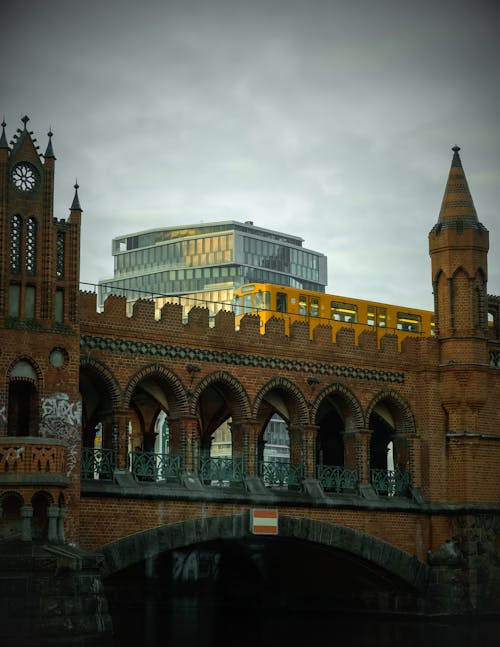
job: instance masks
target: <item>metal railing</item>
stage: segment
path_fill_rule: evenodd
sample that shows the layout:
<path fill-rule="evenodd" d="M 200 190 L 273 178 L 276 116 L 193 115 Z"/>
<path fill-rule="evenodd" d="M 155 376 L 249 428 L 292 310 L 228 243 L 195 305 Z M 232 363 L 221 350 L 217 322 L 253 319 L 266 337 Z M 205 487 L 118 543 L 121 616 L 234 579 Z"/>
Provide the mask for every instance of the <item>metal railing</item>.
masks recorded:
<path fill-rule="evenodd" d="M 259 464 L 259 475 L 262 479 L 266 487 L 280 489 L 284 489 L 288 488 L 300 490 L 304 476 L 304 465 L 295 465 L 289 462 L 267 461 L 261 461 Z"/>
<path fill-rule="evenodd" d="M 359 473 L 356 468 L 352 469 L 341 466 L 321 465 L 317 465 L 317 478 L 323 490 L 328 491 L 341 492 L 349 490 L 351 491 L 356 490 L 359 482 Z"/>
<path fill-rule="evenodd" d="M 370 469 L 370 478 L 372 486 L 378 495 L 389 496 L 406 496 L 408 493 L 410 485 L 410 476 L 409 472 L 404 472 L 398 469 L 393 470 L 375 469 Z"/>
<path fill-rule="evenodd" d="M 237 461 L 230 457 L 200 457 L 199 466 L 199 479 L 204 484 L 219 487 L 231 487 L 229 486 L 243 487 L 244 479 L 244 471 L 242 461 Z"/>
<path fill-rule="evenodd" d="M 110 449 L 97 449 L 86 447 L 82 447 L 81 470 L 81 479 L 88 479 L 112 480 L 114 470 L 116 465 L 115 454 L 114 450 Z"/>
<path fill-rule="evenodd" d="M 181 478 L 182 464 L 181 456 L 173 456 L 169 454 L 158 453 L 142 451 L 134 451 L 130 456 L 130 465 L 132 474 L 139 480 L 144 481 L 169 481 L 180 482 Z"/>

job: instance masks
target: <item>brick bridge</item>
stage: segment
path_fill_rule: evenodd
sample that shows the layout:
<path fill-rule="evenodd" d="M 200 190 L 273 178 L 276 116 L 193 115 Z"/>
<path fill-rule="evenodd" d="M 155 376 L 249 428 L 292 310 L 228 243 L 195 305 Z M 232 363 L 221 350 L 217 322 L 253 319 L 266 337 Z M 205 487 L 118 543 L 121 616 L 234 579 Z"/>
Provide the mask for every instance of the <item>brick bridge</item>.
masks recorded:
<path fill-rule="evenodd" d="M 1 336 L 0 369 L 0 479 L 3 604 L 7 639 L 27 619 L 27 633 L 47 635 L 62 628 L 55 617 L 49 621 L 36 591 L 55 608 L 71 607 L 74 632 L 106 633 L 110 626 L 101 582 L 142 561 L 148 570 L 163 555 L 192 550 L 199 556 L 218 542 L 243 546 L 243 553 L 258 552 L 260 571 L 270 570 L 275 542 L 297 558 L 292 569 L 300 571 L 300 557 L 318 546 L 344 564 L 345 575 L 369 571 L 375 597 L 371 608 L 429 614 L 496 612 L 500 589 L 500 442 L 498 402 L 500 398 L 500 300 L 486 292 L 488 232 L 478 219 L 456 149 L 438 221 L 429 234 L 437 333 L 432 337 L 408 337 L 399 346 L 396 336 L 376 330 L 359 334 L 347 326 L 334 336 L 327 326 L 316 327 L 311 340 L 307 324 L 296 323 L 285 336 L 281 320 L 271 320 L 262 335 L 257 317 L 246 316 L 236 331 L 233 313 L 220 311 L 212 325 L 207 309 L 193 308 L 184 323 L 180 305 L 166 304 L 157 319 L 153 302 L 138 301 L 128 317 L 126 299 L 110 295 L 98 313 L 95 294 L 79 291 L 79 235 L 82 212 L 76 190 L 68 221 L 52 218 L 54 158 L 50 139 L 43 164 L 25 127 L 12 150 L 0 139 Z M 279 416 L 286 430 L 290 453 L 284 461 L 271 461 L 264 431 L 273 416 Z M 277 535 L 252 534 L 252 510 L 277 512 Z M 27 164 L 40 182 L 26 193 L 7 180 L 16 164 Z M 214 444 L 221 426 L 227 429 L 228 455 L 215 455 Z M 57 575 L 71 579 L 63 596 Z M 40 587 L 18 584 L 36 578 Z"/>

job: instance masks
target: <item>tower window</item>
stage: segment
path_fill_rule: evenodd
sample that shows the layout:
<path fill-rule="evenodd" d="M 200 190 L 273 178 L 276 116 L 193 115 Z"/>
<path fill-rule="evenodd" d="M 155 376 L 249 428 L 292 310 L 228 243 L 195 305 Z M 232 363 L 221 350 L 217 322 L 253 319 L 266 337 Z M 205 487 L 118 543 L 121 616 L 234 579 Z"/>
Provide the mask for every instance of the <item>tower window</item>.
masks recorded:
<path fill-rule="evenodd" d="M 36 221 L 34 218 L 29 218 L 27 222 L 26 237 L 26 270 L 27 274 L 34 275 L 36 270 L 36 228 L 37 230 Z"/>
<path fill-rule="evenodd" d="M 12 273 L 16 274 L 20 272 L 21 268 L 21 233 L 22 221 L 20 215 L 15 215 L 11 217 L 11 222 L 10 259 L 10 268 Z"/>
<path fill-rule="evenodd" d="M 55 309 L 54 313 L 55 321 L 59 323 L 63 323 L 64 311 L 64 289 L 57 289 L 55 293 Z"/>
<path fill-rule="evenodd" d="M 35 302 L 36 288 L 33 286 L 26 286 L 24 293 L 24 319 L 30 320 L 35 318 Z"/>
<path fill-rule="evenodd" d="M 8 316 L 14 318 L 19 318 L 20 314 L 20 298 L 21 286 L 18 284 L 9 284 L 8 301 Z"/>
<path fill-rule="evenodd" d="M 64 278 L 65 251 L 65 234 L 61 231 L 57 231 L 57 240 L 56 263 L 56 278 L 59 280 Z"/>

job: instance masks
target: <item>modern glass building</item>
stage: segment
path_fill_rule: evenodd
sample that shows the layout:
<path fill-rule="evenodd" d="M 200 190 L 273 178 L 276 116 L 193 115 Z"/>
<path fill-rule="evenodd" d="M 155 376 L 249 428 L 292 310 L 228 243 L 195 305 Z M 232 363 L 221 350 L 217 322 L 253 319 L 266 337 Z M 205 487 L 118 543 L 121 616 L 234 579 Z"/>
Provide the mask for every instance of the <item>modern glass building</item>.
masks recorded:
<path fill-rule="evenodd" d="M 327 260 L 325 255 L 302 247 L 303 238 L 255 226 L 252 222 L 223 221 L 210 223 L 153 229 L 117 237 L 112 242 L 112 253 L 114 257 L 114 277 L 99 281 L 98 292 L 100 306 L 109 294 L 124 295 L 130 302 L 140 298 L 156 298 L 160 307 L 165 296 L 179 298 L 187 310 L 195 305 L 207 306 L 212 315 L 221 308 L 231 304 L 235 287 L 250 282 L 266 282 L 324 292 L 327 281 Z"/>

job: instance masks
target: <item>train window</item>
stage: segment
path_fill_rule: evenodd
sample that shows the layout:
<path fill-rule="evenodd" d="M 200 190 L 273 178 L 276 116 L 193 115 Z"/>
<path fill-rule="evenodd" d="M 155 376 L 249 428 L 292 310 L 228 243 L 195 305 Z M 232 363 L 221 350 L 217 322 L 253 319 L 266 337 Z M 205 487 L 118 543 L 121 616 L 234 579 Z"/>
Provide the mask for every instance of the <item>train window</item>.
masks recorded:
<path fill-rule="evenodd" d="M 250 294 L 245 294 L 243 298 L 243 311 L 246 315 L 246 313 L 251 313 L 252 311 L 252 295 Z"/>
<path fill-rule="evenodd" d="M 372 306 L 368 306 L 367 315 L 367 321 L 368 325 L 380 327 L 386 327 L 387 323 L 387 315 L 386 308 Z"/>
<path fill-rule="evenodd" d="M 397 312 L 397 330 L 403 330 L 409 332 L 421 332 L 421 316 L 414 314 L 402 312 Z"/>
<path fill-rule="evenodd" d="M 282 292 L 277 292 L 276 295 L 276 311 L 282 313 L 286 313 L 287 311 L 287 294 Z"/>
<path fill-rule="evenodd" d="M 340 302 L 336 301 L 332 301 L 330 306 L 331 312 L 331 318 L 337 321 L 341 321 L 353 323 L 357 321 L 357 305 L 353 304 Z"/>
<path fill-rule="evenodd" d="M 254 290 L 256 286 L 252 285 L 245 285 L 240 288 L 241 293 L 242 292 L 249 292 Z"/>
<path fill-rule="evenodd" d="M 435 318 L 433 315 L 431 318 L 430 329 L 430 333 L 431 335 L 435 335 Z"/>
<path fill-rule="evenodd" d="M 310 305 L 310 315 L 313 317 L 318 317 L 319 315 L 319 299 L 314 297 L 315 298 L 311 298 Z"/>
<path fill-rule="evenodd" d="M 259 291 L 254 294 L 254 308 L 258 310 L 270 310 L 270 295 L 269 291 Z"/>
<path fill-rule="evenodd" d="M 234 296 L 233 305 L 233 310 L 236 316 L 240 316 L 242 313 L 241 298 L 238 294 Z"/>
<path fill-rule="evenodd" d="M 299 315 L 304 316 L 308 315 L 307 314 L 307 300 L 306 296 L 300 294 L 299 299 Z"/>

